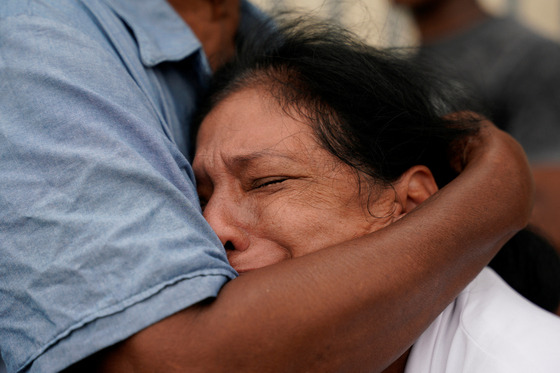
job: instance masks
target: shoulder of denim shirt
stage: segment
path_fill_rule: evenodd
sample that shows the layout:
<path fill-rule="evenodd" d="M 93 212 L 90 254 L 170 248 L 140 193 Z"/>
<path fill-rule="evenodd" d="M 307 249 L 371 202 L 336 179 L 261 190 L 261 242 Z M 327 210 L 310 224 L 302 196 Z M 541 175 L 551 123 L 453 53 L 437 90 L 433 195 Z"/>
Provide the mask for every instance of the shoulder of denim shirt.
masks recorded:
<path fill-rule="evenodd" d="M 43 18 L 62 23 L 82 32 L 88 32 L 88 26 L 99 28 L 99 23 L 104 31 L 112 37 L 119 37 L 117 27 L 113 28 L 116 19 L 125 23 L 132 32 L 138 44 L 141 62 L 147 67 L 152 67 L 164 61 L 178 61 L 202 50 L 201 44 L 188 26 L 183 20 L 165 0 L 61 0 L 53 1 L 31 0 L 27 1 L 15 0 L 2 0 L 0 7 L 0 18 L 21 17 L 25 16 Z"/>

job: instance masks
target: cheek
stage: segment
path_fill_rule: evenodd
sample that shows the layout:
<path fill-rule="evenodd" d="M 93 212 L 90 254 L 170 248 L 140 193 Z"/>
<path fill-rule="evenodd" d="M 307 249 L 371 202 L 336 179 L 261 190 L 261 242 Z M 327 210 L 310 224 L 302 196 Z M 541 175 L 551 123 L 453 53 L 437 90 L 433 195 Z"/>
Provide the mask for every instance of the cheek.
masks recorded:
<path fill-rule="evenodd" d="M 334 240 L 341 241 L 337 237 L 341 235 L 339 231 L 341 219 L 337 211 L 333 211 L 333 209 L 316 195 L 312 197 L 300 199 L 283 200 L 268 205 L 261 213 L 258 235 L 269 240 L 286 249 L 292 258 L 308 254 L 331 245 Z"/>
<path fill-rule="evenodd" d="M 227 250 L 228 260 L 235 270 L 241 273 L 264 267 L 278 263 L 291 258 L 290 253 L 282 247 L 269 240 L 261 239 L 253 237 L 251 245 L 247 250 Z"/>
<path fill-rule="evenodd" d="M 270 226 L 269 235 L 277 235 L 277 242 L 281 242 L 284 247 L 288 248 L 293 257 L 305 255 L 333 245 L 347 241 L 381 229 L 390 224 L 394 219 L 392 199 L 389 194 L 378 199 L 373 208 L 369 213 L 365 207 L 366 201 L 355 195 L 350 199 L 345 195 L 338 198 L 331 195 L 326 200 L 319 193 L 296 202 L 288 203 L 282 208 L 277 211 L 276 218 Z"/>
<path fill-rule="evenodd" d="M 251 217 L 255 220 L 249 223 L 253 242 L 265 242 L 277 247 L 281 247 L 291 257 L 298 257 L 363 235 L 379 229 L 390 223 L 392 214 L 388 211 L 391 200 L 377 196 L 374 211 L 374 216 L 369 215 L 365 208 L 366 200 L 357 195 L 354 184 L 327 184 L 310 187 L 298 184 L 298 188 L 252 201 L 250 209 L 254 212 Z"/>

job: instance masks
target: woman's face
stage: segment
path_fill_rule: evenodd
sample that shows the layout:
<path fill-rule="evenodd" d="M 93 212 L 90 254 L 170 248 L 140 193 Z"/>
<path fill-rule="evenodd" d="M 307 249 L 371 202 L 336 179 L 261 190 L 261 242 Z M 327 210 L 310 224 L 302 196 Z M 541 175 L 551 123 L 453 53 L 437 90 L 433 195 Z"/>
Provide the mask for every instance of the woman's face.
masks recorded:
<path fill-rule="evenodd" d="M 374 201 L 367 210 L 368 190 L 358 191 L 358 179 L 355 172 L 318 145 L 309 126 L 285 114 L 264 90 L 246 89 L 230 96 L 219 104 L 203 121 L 197 140 L 197 150 L 193 164 L 205 217 L 226 247 L 229 261 L 236 270 L 243 272 L 309 253 L 365 234 L 390 224 L 394 218 L 395 192 L 391 189 L 375 190 L 370 197 Z"/>

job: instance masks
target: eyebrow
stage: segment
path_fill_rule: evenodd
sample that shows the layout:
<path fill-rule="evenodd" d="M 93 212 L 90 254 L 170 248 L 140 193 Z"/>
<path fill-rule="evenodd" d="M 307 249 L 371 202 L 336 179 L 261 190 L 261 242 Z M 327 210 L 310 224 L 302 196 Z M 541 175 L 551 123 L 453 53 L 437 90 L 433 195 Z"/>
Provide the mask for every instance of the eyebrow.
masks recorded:
<path fill-rule="evenodd" d="M 253 152 L 247 154 L 243 154 L 230 156 L 223 156 L 224 163 L 227 167 L 231 169 L 248 168 L 253 164 L 258 161 L 264 158 L 281 158 L 293 162 L 295 161 L 295 157 L 291 156 L 291 155 L 268 149 L 259 151 Z"/>

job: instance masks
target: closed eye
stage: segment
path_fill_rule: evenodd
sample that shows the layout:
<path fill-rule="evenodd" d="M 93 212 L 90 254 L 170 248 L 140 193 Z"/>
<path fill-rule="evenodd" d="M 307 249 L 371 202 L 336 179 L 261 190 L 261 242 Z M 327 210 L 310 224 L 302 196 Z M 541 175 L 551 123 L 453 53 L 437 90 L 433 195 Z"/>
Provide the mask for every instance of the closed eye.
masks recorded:
<path fill-rule="evenodd" d="M 265 179 L 260 179 L 256 180 L 253 184 L 253 189 L 258 189 L 272 185 L 281 183 L 287 180 L 287 178 L 263 178 Z"/>

